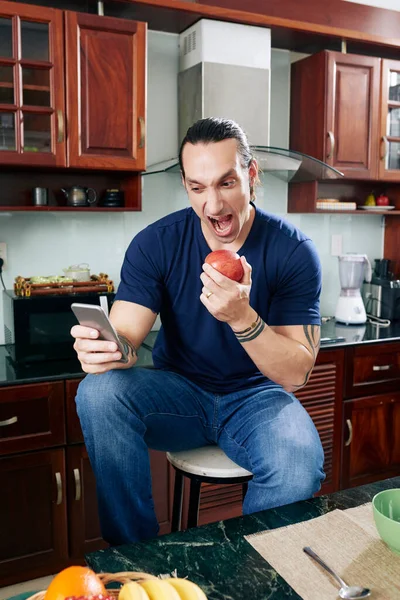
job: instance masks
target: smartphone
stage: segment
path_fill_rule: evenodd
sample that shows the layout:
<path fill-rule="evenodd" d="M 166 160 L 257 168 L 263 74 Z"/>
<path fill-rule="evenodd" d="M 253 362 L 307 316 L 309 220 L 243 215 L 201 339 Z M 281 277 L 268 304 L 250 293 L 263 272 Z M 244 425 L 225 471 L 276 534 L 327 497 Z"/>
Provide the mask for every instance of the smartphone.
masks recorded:
<path fill-rule="evenodd" d="M 72 303 L 71 307 L 80 325 L 96 329 L 100 334 L 99 339 L 114 342 L 117 344 L 118 349 L 121 353 L 122 357 L 118 362 L 128 363 L 128 357 L 115 329 L 102 307 L 98 305 L 76 303 Z"/>

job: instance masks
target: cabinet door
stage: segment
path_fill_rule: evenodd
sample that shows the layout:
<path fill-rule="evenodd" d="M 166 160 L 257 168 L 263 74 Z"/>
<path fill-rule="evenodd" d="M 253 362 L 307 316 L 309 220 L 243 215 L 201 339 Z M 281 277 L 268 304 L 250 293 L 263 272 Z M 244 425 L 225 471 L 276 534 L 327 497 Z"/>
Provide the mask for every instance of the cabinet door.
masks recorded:
<path fill-rule="evenodd" d="M 81 445 L 67 447 L 67 471 L 68 493 L 68 520 L 70 551 L 71 558 L 80 560 L 84 559 L 84 554 L 106 547 L 107 545 L 102 539 L 97 506 L 96 483 L 85 446 Z"/>
<path fill-rule="evenodd" d="M 68 166 L 100 169 L 145 170 L 145 96 L 146 24 L 132 21 L 70 12 L 66 12 L 68 144 Z"/>
<path fill-rule="evenodd" d="M 66 562 L 68 555 L 66 514 L 64 450 L 58 449 L 4 458 L 0 458 L 0 477 L 1 483 L 0 506 L 0 586 L 50 573 L 57 572 Z"/>
<path fill-rule="evenodd" d="M 344 173 L 347 178 L 377 178 L 378 169 L 379 129 L 379 121 L 378 112 L 379 108 L 380 64 L 380 59 L 332 52 L 328 52 L 328 69 L 326 95 L 326 123 L 325 146 L 325 159 L 327 163 Z"/>
<path fill-rule="evenodd" d="M 379 174 L 381 179 L 390 180 L 400 180 L 400 61 L 382 60 L 382 67 L 381 92 L 381 146 L 379 168 Z"/>
<path fill-rule="evenodd" d="M 395 429 L 399 422 L 400 393 L 373 396 L 345 402 L 344 415 L 344 430 L 342 472 L 342 488 L 364 484 L 390 477 L 398 465 L 400 457 L 398 434 Z"/>
<path fill-rule="evenodd" d="M 19 5 L 14 2 L 4 2 L 0 1 L 0 164 L 38 166 L 66 166 L 66 154 L 64 132 L 64 59 L 62 11 L 47 8 L 23 5 Z"/>
<path fill-rule="evenodd" d="M 65 381 L 66 389 L 66 410 L 67 432 L 67 439 L 68 443 L 82 443 L 84 440 L 82 431 L 78 415 L 77 415 L 75 399 L 78 387 L 82 379 L 74 379 Z"/>
<path fill-rule="evenodd" d="M 326 478 L 322 486 L 321 493 L 330 493 L 339 489 L 340 469 L 340 440 L 342 401 L 344 350 L 323 350 L 319 353 L 314 369 L 306 386 L 295 394 L 311 416 L 320 436 L 325 456 L 324 469 Z"/>

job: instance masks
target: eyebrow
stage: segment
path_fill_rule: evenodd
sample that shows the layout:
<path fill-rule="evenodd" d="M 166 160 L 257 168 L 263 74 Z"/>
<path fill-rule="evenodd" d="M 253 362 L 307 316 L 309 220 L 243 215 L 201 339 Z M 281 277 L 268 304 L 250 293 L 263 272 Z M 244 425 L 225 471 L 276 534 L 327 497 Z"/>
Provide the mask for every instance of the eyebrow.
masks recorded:
<path fill-rule="evenodd" d="M 236 175 L 236 170 L 233 168 L 232 168 L 224 174 L 219 178 L 219 181 L 221 181 L 227 177 L 232 175 Z M 186 181 L 191 184 L 193 184 L 204 185 L 199 182 L 195 180 L 189 179 L 191 178 L 186 178 Z"/>

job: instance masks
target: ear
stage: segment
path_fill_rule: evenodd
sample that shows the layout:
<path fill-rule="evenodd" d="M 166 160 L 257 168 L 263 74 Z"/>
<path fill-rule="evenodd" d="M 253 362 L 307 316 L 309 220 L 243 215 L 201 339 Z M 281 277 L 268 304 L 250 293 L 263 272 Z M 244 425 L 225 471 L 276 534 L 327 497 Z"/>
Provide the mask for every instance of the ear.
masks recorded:
<path fill-rule="evenodd" d="M 252 183 L 257 177 L 258 171 L 258 165 L 256 159 L 252 159 L 252 160 L 249 167 L 249 178 Z"/>
<path fill-rule="evenodd" d="M 182 184 L 186 191 L 186 186 L 185 179 L 184 175 L 182 171 L 180 171 L 181 176 L 181 180 Z"/>

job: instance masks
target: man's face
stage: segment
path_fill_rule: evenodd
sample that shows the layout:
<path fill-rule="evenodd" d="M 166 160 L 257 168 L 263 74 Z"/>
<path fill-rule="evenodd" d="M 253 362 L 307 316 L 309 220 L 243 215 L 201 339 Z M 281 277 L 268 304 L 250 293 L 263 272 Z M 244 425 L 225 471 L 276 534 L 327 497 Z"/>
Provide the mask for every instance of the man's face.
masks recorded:
<path fill-rule="evenodd" d="M 192 207 L 202 222 L 204 231 L 213 239 L 225 244 L 231 243 L 237 239 L 250 213 L 250 177 L 254 176 L 254 167 L 246 168 L 242 167 L 240 155 L 238 151 L 236 139 L 228 139 L 220 142 L 205 144 L 200 143 L 195 145 L 188 143 L 184 146 L 182 159 L 185 176 L 183 180 Z"/>

